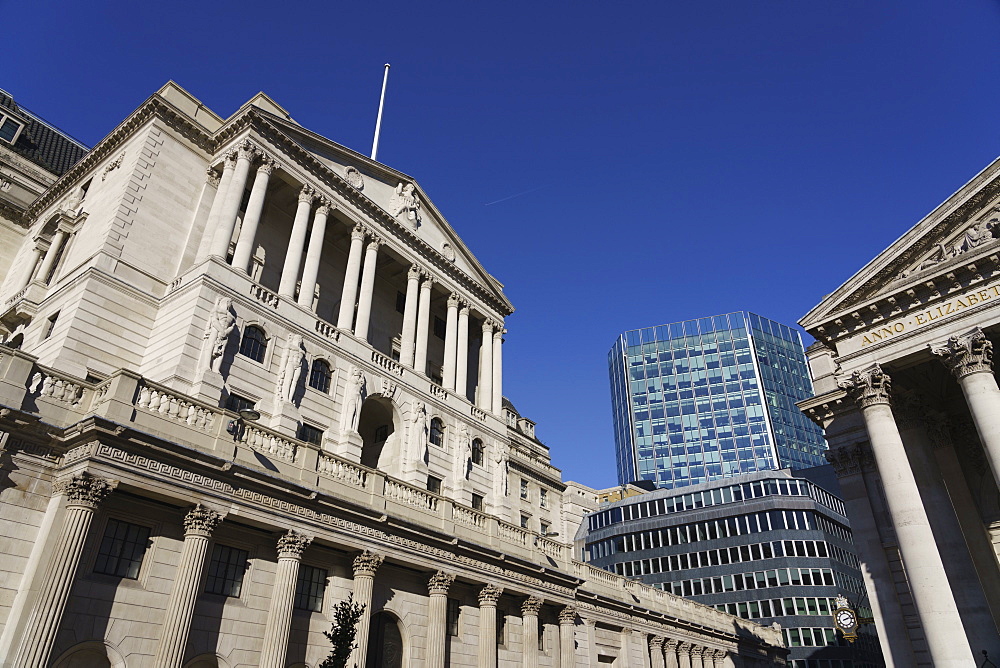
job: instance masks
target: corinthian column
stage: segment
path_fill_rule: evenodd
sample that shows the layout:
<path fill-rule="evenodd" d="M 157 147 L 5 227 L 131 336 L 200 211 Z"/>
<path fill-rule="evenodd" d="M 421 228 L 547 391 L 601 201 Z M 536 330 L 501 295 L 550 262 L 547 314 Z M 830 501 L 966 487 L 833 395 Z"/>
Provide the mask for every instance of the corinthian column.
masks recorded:
<path fill-rule="evenodd" d="M 252 143 L 245 141 L 238 147 L 236 155 L 236 163 L 230 180 L 225 190 L 225 197 L 219 212 L 219 217 L 214 235 L 210 254 L 225 259 L 228 253 L 229 244 L 231 240 L 251 163 L 256 151 Z"/>
<path fill-rule="evenodd" d="M 447 596 L 449 588 L 455 579 L 455 575 L 438 570 L 430 579 L 428 585 L 429 600 L 428 611 L 427 651 L 425 663 L 426 668 L 444 668 L 445 664 L 447 632 Z"/>
<path fill-rule="evenodd" d="M 631 668 L 631 655 L 632 629 L 627 627 L 623 627 L 620 634 L 621 640 L 621 649 L 619 655 L 619 661 L 614 664 L 620 668 Z"/>
<path fill-rule="evenodd" d="M 48 248 L 44 255 L 41 266 L 36 276 L 41 281 L 47 283 L 50 274 L 58 258 L 63 245 L 68 235 L 68 231 L 60 225 L 55 232 Z"/>
<path fill-rule="evenodd" d="M 257 230 L 262 214 L 269 178 L 274 168 L 274 162 L 269 158 L 264 158 L 262 164 L 258 167 L 241 229 L 234 252 L 232 266 L 246 273 L 252 254 Z"/>
<path fill-rule="evenodd" d="M 359 223 L 353 229 L 351 235 L 351 242 L 342 293 L 337 322 L 338 329 L 347 331 L 352 329 L 354 317 L 354 309 L 357 296 L 358 284 L 365 231 Z"/>
<path fill-rule="evenodd" d="M 539 621 L 538 617 L 542 604 L 542 600 L 530 595 L 522 604 L 521 608 L 522 614 L 523 642 L 523 668 L 538 668 Z"/>
<path fill-rule="evenodd" d="M 264 638 L 260 661 L 261 668 L 284 668 L 287 664 L 287 650 L 298 575 L 302 554 L 311 541 L 311 537 L 290 530 L 278 540 L 278 558 L 276 574 L 264 634 Z"/>
<path fill-rule="evenodd" d="M 479 657 L 478 664 L 479 668 L 496 668 L 497 662 L 497 648 L 496 609 L 498 600 L 502 592 L 502 588 L 492 584 L 487 584 L 479 594 Z"/>
<path fill-rule="evenodd" d="M 381 239 L 373 235 L 367 246 L 362 273 L 355 331 L 355 336 L 367 341 L 371 311 L 378 249 L 381 244 Z"/>
<path fill-rule="evenodd" d="M 55 482 L 54 493 L 66 496 L 66 512 L 62 527 L 48 565 L 37 599 L 25 626 L 20 647 L 13 664 L 18 668 L 32 668 L 48 666 L 53 644 L 62 618 L 75 577 L 94 513 L 99 504 L 113 491 L 118 483 L 84 473 L 65 480 Z"/>
<path fill-rule="evenodd" d="M 461 300 L 456 293 L 452 293 L 447 300 L 446 332 L 444 349 L 443 372 L 443 387 L 448 390 L 455 390 L 455 383 L 457 341 L 457 331 L 458 309 Z"/>
<path fill-rule="evenodd" d="M 164 623 L 153 664 L 159 668 L 181 668 L 204 565 L 209 539 L 216 526 L 222 521 L 222 516 L 210 509 L 202 507 L 200 504 L 187 513 L 184 519 L 185 532 L 183 545 L 173 587 L 166 611 L 162 618 Z"/>
<path fill-rule="evenodd" d="M 649 649 L 651 660 L 651 668 L 665 668 L 663 646 L 666 639 L 660 636 L 654 636 L 649 639 Z"/>
<path fill-rule="evenodd" d="M 433 284 L 433 280 L 430 276 L 426 276 L 421 286 L 417 319 L 414 368 L 418 373 L 427 375 L 427 355 L 430 321 L 430 304 Z"/>
<path fill-rule="evenodd" d="M 497 415 L 501 415 L 502 405 L 502 351 L 503 335 L 506 331 L 502 325 L 498 325 L 494 333 L 492 369 L 492 395 L 491 404 L 493 413 Z"/>
<path fill-rule="evenodd" d="M 958 381 L 970 410 L 977 432 L 986 452 L 995 479 L 1000 485 L 1000 390 L 993 372 L 993 351 L 992 344 L 979 327 L 963 335 L 950 337 L 943 345 L 931 346 L 932 353 L 940 357 Z"/>
<path fill-rule="evenodd" d="M 574 668 L 575 664 L 575 627 L 577 614 L 574 606 L 566 606 L 558 614 L 559 624 L 560 646 L 560 668 Z"/>
<path fill-rule="evenodd" d="M 665 668 L 679 668 L 677 650 L 679 642 L 674 639 L 667 639 L 664 644 Z"/>
<path fill-rule="evenodd" d="M 312 229 L 310 233 L 302 279 L 297 303 L 307 309 L 311 309 L 315 291 L 325 234 L 325 230 L 330 212 L 330 204 L 324 199 L 316 210 L 313 221 Z"/>
<path fill-rule="evenodd" d="M 679 668 L 693 668 L 692 661 L 692 657 L 691 653 L 694 647 L 691 643 L 683 642 L 679 642 L 677 646 L 678 664 Z"/>
<path fill-rule="evenodd" d="M 469 344 L 468 332 L 469 314 L 469 306 L 463 303 L 460 308 L 458 314 L 458 337 L 456 349 L 456 370 L 455 389 L 458 394 L 463 397 L 467 397 L 468 391 L 468 366 Z"/>
<path fill-rule="evenodd" d="M 877 363 L 865 370 L 856 372 L 840 386 L 849 391 L 861 409 L 886 498 L 886 502 L 896 531 L 901 555 L 914 601 L 925 635 L 933 665 L 941 668 L 973 665 L 974 661 L 937 546 L 890 406 L 891 379 Z"/>
<path fill-rule="evenodd" d="M 417 265 L 413 264 L 408 271 L 402 327 L 400 349 L 400 362 L 407 366 L 413 366 L 417 316 L 417 308 L 419 285 L 421 272 Z"/>
<path fill-rule="evenodd" d="M 477 405 L 484 410 L 491 410 L 493 393 L 492 387 L 493 375 L 492 369 L 493 355 L 492 349 L 493 345 L 493 322 L 486 318 L 482 326 L 482 343 L 480 355 L 480 370 Z"/>
<path fill-rule="evenodd" d="M 298 203 L 290 236 L 279 284 L 279 295 L 293 300 L 301 262 L 312 204 L 315 198 L 315 190 L 306 184 L 302 188 L 298 197 Z"/>
<path fill-rule="evenodd" d="M 371 607 L 374 575 L 383 562 L 383 556 L 366 551 L 356 557 L 353 563 L 354 575 L 354 582 L 353 601 L 364 607 L 356 628 L 356 647 L 349 665 L 366 666 L 371 618 Z"/>
<path fill-rule="evenodd" d="M 215 197 L 212 203 L 206 225 L 206 233 L 212 235 L 212 239 L 209 245 L 208 254 L 214 254 L 217 229 L 228 190 L 232 180 L 236 162 L 236 150 L 230 150 L 225 155 L 223 161 L 223 172 L 217 188 Z M 215 172 L 210 168 L 209 172 Z"/>

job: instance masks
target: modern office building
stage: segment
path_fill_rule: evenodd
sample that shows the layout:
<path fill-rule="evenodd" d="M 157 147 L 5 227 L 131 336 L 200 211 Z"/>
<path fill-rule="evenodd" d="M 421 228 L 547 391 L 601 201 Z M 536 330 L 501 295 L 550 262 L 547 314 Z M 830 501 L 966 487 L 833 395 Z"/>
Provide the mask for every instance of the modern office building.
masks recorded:
<path fill-rule="evenodd" d="M 795 668 L 864 668 L 883 665 L 873 627 L 862 627 L 858 640 L 850 644 L 836 631 L 833 618 L 836 597 L 842 595 L 864 609 L 863 583 L 843 502 L 830 492 L 806 478 L 785 470 L 756 472 L 677 489 L 661 490 L 607 504 L 587 516 L 576 538 L 584 559 L 593 565 L 762 624 L 780 623 L 789 652 L 789 665 Z M 684 651 L 683 642 L 673 641 L 669 651 Z"/>
<path fill-rule="evenodd" d="M 280 105 L 261 93 L 224 119 L 172 82 L 160 88 L 20 214 L 25 233 L 0 287 L 0 508 L 0 665 L 27 668 L 154 666 L 158 668 L 315 667 L 328 655 L 332 605 L 350 595 L 364 606 L 352 663 L 361 668 L 646 665 L 664 633 L 684 638 L 712 668 L 785 665 L 780 633 L 608 572 L 575 559 L 571 537 L 597 492 L 566 484 L 534 428 L 502 395 L 503 333 L 513 305 L 414 179 L 298 125 Z"/>
<path fill-rule="evenodd" d="M 620 336 L 608 354 L 619 484 L 643 478 L 669 488 L 695 484 L 755 471 L 784 468 L 802 468 L 823 465 L 825 444 L 821 430 L 804 417 L 794 404 L 813 394 L 800 335 L 792 328 L 748 312 L 734 313 L 629 331 Z"/>

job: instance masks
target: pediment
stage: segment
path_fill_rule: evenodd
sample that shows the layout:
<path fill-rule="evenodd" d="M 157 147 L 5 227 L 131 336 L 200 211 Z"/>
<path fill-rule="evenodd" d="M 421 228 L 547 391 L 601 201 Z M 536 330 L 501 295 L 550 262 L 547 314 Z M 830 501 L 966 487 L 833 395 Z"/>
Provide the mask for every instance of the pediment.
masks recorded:
<path fill-rule="evenodd" d="M 925 284 L 936 276 L 951 274 L 955 268 L 973 266 L 978 259 L 1000 253 L 1000 159 L 997 159 L 882 252 L 835 291 L 826 297 L 799 321 L 811 333 L 816 327 L 864 306 Z"/>

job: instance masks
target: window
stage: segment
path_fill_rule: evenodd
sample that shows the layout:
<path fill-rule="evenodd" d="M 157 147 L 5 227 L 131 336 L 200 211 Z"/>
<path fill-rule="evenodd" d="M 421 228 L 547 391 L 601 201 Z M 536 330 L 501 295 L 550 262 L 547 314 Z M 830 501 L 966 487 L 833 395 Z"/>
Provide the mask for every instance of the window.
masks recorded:
<path fill-rule="evenodd" d="M 431 420 L 430 427 L 430 441 L 433 445 L 442 446 L 444 445 L 444 427 L 443 423 L 440 419 L 435 417 Z"/>
<path fill-rule="evenodd" d="M 311 425 L 303 423 L 299 426 L 298 435 L 298 439 L 314 445 L 320 445 L 322 441 L 323 431 Z"/>
<path fill-rule="evenodd" d="M 250 325 L 245 328 L 240 344 L 239 354 L 260 363 L 263 362 L 267 346 L 267 339 L 263 330 L 256 326 Z"/>
<path fill-rule="evenodd" d="M 59 312 L 56 312 L 48 318 L 46 330 L 42 340 L 50 338 L 54 330 L 55 325 L 59 315 Z"/>
<path fill-rule="evenodd" d="M 295 608 L 316 612 L 322 611 L 323 600 L 328 576 L 327 570 L 302 564 L 300 567 L 298 575 L 295 598 Z"/>
<path fill-rule="evenodd" d="M 224 596 L 239 597 L 241 593 L 244 574 L 248 566 L 248 552 L 237 548 L 216 544 L 214 548 L 208 571 L 208 575 L 205 592 Z"/>
<path fill-rule="evenodd" d="M 405 311 L 405 293 L 397 291 L 395 306 L 396 311 L 402 315 Z"/>
<path fill-rule="evenodd" d="M 229 394 L 226 404 L 226 409 L 237 413 L 242 410 L 247 409 L 253 409 L 255 403 L 251 400 L 236 394 Z"/>
<path fill-rule="evenodd" d="M 327 394 L 329 391 L 331 376 L 331 370 L 329 365 L 325 360 L 317 359 L 312 362 L 308 386 Z"/>
<path fill-rule="evenodd" d="M 528 516 L 524 514 L 520 514 L 520 524 L 521 528 L 528 528 L 529 517 Z"/>
<path fill-rule="evenodd" d="M 526 501 L 529 497 L 529 484 L 527 480 L 522 478 L 520 481 L 520 498 Z"/>
<path fill-rule="evenodd" d="M 18 136 L 23 127 L 22 123 L 9 116 L 4 114 L 0 114 L 0 138 L 8 143 L 13 144 Z"/>
<path fill-rule="evenodd" d="M 547 493 L 547 489 L 541 488 L 539 492 L 539 504 L 541 508 L 548 508 Z"/>
<path fill-rule="evenodd" d="M 440 494 L 441 490 L 442 480 L 434 476 L 428 476 L 427 481 L 427 490 L 435 494 Z"/>
<path fill-rule="evenodd" d="M 472 462 L 477 465 L 482 466 L 484 462 L 484 446 L 481 439 L 476 438 L 472 442 Z"/>
<path fill-rule="evenodd" d="M 452 598 L 447 598 L 447 627 L 448 635 L 457 637 L 459 634 L 460 602 L 456 599 Z"/>
<path fill-rule="evenodd" d="M 106 527 L 94 568 L 95 572 L 122 578 L 137 579 L 144 555 L 149 541 L 150 528 L 121 521 L 110 519 Z"/>
<path fill-rule="evenodd" d="M 540 532 L 543 536 L 549 534 L 550 524 L 540 520 Z"/>
<path fill-rule="evenodd" d="M 435 316 L 433 326 L 433 332 L 436 337 L 443 340 L 446 338 L 446 321 L 439 317 Z"/>
<path fill-rule="evenodd" d="M 483 512 L 484 508 L 484 496 L 479 494 L 473 493 L 471 498 L 472 504 L 472 508 L 477 511 Z"/>

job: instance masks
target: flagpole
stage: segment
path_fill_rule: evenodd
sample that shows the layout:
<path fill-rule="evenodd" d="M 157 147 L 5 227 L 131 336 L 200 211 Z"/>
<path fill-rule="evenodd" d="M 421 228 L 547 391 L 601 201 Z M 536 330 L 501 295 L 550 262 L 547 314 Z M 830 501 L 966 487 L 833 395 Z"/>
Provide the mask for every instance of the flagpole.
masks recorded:
<path fill-rule="evenodd" d="M 379 105 L 377 118 L 372 148 L 371 157 L 374 160 L 377 154 L 382 116 L 383 112 L 384 101 L 388 75 L 389 73 L 390 64 L 386 63 L 384 66 L 384 75 Z"/>

